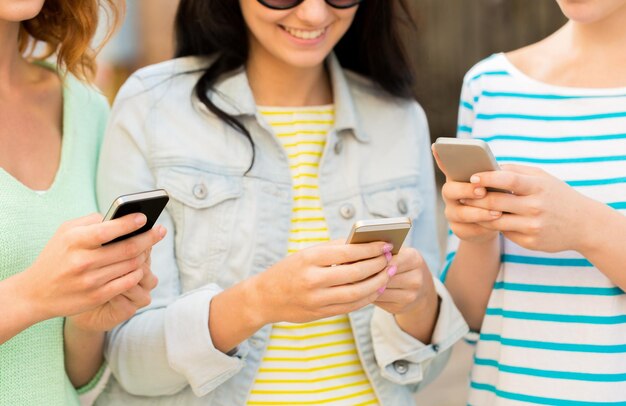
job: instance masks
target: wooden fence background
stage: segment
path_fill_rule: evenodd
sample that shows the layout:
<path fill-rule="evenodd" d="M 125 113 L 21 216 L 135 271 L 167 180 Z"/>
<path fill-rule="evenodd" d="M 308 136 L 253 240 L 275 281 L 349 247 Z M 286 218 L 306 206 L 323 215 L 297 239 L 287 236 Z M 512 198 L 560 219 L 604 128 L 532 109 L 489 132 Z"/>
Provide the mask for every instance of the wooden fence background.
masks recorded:
<path fill-rule="evenodd" d="M 537 41 L 553 32 L 565 22 L 555 0 L 408 0 L 418 27 L 418 35 L 407 35 L 411 59 L 416 66 L 418 99 L 427 112 L 433 139 L 440 136 L 454 136 L 460 91 L 463 76 L 472 65 L 493 53 L 512 50 Z"/>

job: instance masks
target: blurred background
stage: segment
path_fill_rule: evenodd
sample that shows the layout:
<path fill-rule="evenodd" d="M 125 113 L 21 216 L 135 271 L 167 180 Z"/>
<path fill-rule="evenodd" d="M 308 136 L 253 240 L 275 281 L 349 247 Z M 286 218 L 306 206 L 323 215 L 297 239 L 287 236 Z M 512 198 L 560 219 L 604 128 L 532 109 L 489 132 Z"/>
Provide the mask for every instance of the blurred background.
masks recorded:
<path fill-rule="evenodd" d="M 429 118 L 432 140 L 442 136 L 456 136 L 456 118 L 463 75 L 478 61 L 496 52 L 506 52 L 534 42 L 552 33 L 566 22 L 554 0 L 407 0 L 417 25 L 417 34 L 407 31 L 405 38 L 417 75 L 416 93 Z M 178 0 L 128 0 L 125 22 L 99 56 L 98 85 L 112 101 L 118 89 L 132 72 L 141 67 L 171 58 L 174 51 L 173 24 Z M 441 376 L 416 396 L 419 406 L 452 406 L 465 405 L 473 347 L 465 342 L 460 342 L 454 348 L 452 358 Z M 440 203 L 439 218 L 441 243 L 443 248 L 446 230 Z M 439 172 L 437 181 L 441 184 L 442 178 Z"/>

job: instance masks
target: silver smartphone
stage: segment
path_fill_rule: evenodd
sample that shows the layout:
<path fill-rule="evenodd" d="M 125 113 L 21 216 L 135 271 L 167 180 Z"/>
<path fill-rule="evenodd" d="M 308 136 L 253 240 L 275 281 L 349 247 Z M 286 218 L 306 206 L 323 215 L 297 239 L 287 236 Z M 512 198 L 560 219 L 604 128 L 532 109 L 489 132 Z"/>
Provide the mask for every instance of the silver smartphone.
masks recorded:
<path fill-rule="evenodd" d="M 446 174 L 453 180 L 459 182 L 469 182 L 472 175 L 481 172 L 501 170 L 495 159 L 487 143 L 478 139 L 462 139 L 456 138 L 440 137 L 435 141 L 434 146 L 440 161 L 444 167 Z"/>
<path fill-rule="evenodd" d="M 358 221 L 354 224 L 347 240 L 348 244 L 366 243 L 380 241 L 384 241 L 393 245 L 392 254 L 397 254 L 401 247 L 412 225 L 410 217 L 397 217 L 395 218 L 389 218 L 366 220 L 362 220 Z"/>
<path fill-rule="evenodd" d="M 454 181 L 461 182 L 469 182 L 472 175 L 482 172 L 494 171 L 501 170 L 491 150 L 485 141 L 478 139 L 463 139 L 455 138 L 441 137 L 436 139 L 433 147 L 436 152 L 447 176 Z M 504 190 L 488 188 L 489 191 L 508 192 Z"/>
<path fill-rule="evenodd" d="M 143 192 L 124 195 L 120 196 L 114 200 L 106 214 L 103 221 L 107 221 L 133 213 L 143 213 L 147 218 L 146 224 L 138 230 L 117 238 L 105 244 L 104 245 L 124 240 L 149 230 L 152 228 L 169 200 L 169 196 L 164 189 L 157 189 Z"/>

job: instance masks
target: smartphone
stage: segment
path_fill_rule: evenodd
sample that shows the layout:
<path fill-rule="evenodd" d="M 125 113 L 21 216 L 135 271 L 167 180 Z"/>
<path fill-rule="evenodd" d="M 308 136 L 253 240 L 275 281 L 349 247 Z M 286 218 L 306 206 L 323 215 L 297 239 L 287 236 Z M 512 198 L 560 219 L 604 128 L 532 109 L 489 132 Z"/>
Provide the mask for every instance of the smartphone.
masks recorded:
<path fill-rule="evenodd" d="M 494 171 L 501 170 L 491 150 L 485 141 L 478 139 L 464 139 L 444 137 L 438 137 L 434 144 L 434 148 L 445 171 L 448 177 L 454 181 L 461 182 L 469 182 L 472 175 L 482 172 Z M 488 188 L 486 190 L 510 193 L 507 191 L 498 189 Z"/>
<path fill-rule="evenodd" d="M 389 218 L 366 220 L 362 220 L 358 221 L 354 224 L 347 240 L 348 244 L 366 243 L 380 241 L 391 243 L 393 246 L 392 255 L 398 253 L 412 225 L 410 217 L 397 217 L 395 218 Z"/>
<path fill-rule="evenodd" d="M 122 195 L 114 200 L 106 214 L 103 221 L 111 220 L 133 213 L 142 213 L 146 215 L 147 221 L 145 225 L 139 229 L 135 231 L 117 238 L 103 245 L 121 241 L 147 231 L 151 229 L 155 223 L 169 200 L 169 194 L 163 189 L 159 189 L 144 192 Z"/>

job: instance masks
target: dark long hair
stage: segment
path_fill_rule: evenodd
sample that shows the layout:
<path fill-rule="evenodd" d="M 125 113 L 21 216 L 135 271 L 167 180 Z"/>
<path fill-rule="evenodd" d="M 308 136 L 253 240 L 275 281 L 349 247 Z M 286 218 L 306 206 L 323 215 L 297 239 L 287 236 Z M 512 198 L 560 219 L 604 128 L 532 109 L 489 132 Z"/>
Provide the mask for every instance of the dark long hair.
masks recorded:
<path fill-rule="evenodd" d="M 250 133 L 240 121 L 217 107 L 209 98 L 209 94 L 221 77 L 242 67 L 248 59 L 249 48 L 248 33 L 238 0 L 181 0 L 175 21 L 176 41 L 176 57 L 213 55 L 217 59 L 204 72 L 196 84 L 194 91 L 199 100 L 214 114 L 247 137 L 252 147 L 253 155 L 249 170 L 254 162 L 254 145 Z M 415 28 L 405 0 L 364 0 L 360 5 L 352 24 L 346 33 L 334 48 L 334 52 L 343 67 L 367 77 L 391 95 L 402 98 L 414 98 L 413 88 L 414 76 L 402 43 L 400 33 L 400 22 L 408 22 L 411 28 Z"/>

